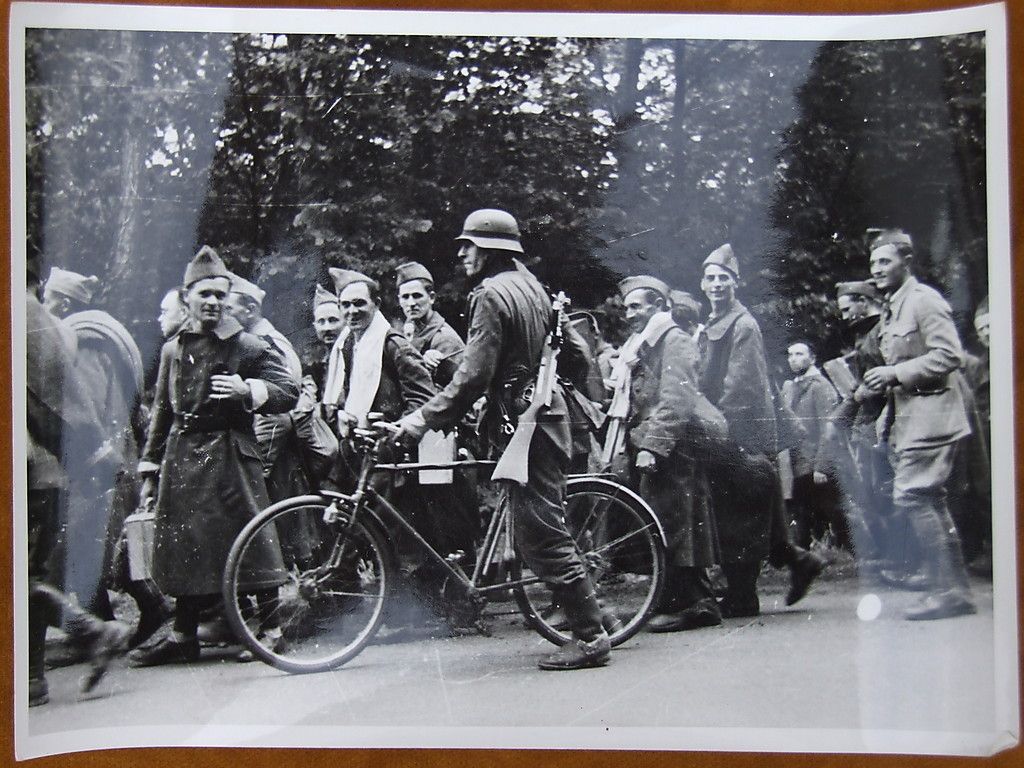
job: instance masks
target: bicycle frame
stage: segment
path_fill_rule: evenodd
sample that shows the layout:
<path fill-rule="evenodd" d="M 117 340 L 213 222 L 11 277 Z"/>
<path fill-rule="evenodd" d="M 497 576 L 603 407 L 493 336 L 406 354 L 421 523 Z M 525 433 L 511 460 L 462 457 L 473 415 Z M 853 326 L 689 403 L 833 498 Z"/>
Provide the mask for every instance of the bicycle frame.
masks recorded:
<path fill-rule="evenodd" d="M 471 576 L 438 552 L 406 519 L 402 512 L 372 488 L 369 483 L 371 477 L 378 472 L 410 472 L 424 470 L 462 470 L 478 468 L 493 469 L 497 462 L 488 460 L 468 460 L 424 463 L 420 462 L 380 463 L 376 461 L 389 437 L 384 436 L 375 440 L 364 453 L 356 490 L 350 495 L 331 492 L 321 492 L 330 499 L 348 499 L 353 504 L 352 519 L 356 517 L 369 501 L 374 502 L 373 513 L 383 512 L 417 543 L 421 550 L 472 595 L 485 595 L 492 592 L 504 591 L 519 585 L 525 586 L 539 583 L 541 578 L 534 576 L 481 587 L 480 581 L 493 565 L 502 534 L 505 534 L 506 552 L 513 549 L 512 521 L 504 498 L 491 515 L 485 536 L 476 558 Z M 359 436 L 369 443 L 369 434 L 360 429 Z"/>

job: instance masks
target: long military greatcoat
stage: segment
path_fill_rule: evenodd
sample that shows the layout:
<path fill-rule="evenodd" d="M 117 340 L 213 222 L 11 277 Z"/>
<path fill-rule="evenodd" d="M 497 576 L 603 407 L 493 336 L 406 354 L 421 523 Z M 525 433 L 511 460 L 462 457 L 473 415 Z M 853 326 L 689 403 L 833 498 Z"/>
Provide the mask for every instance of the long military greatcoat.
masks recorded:
<path fill-rule="evenodd" d="M 243 331 L 235 319 L 225 317 L 213 332 L 204 333 L 187 324 L 180 334 L 163 345 L 148 440 L 143 455 L 144 465 L 160 464 L 154 555 L 154 579 L 163 592 L 173 596 L 218 594 L 223 571 L 231 544 L 248 520 L 269 504 L 253 428 L 253 414 L 243 402 L 210 400 L 210 377 L 214 374 L 238 374 L 244 379 L 262 382 L 268 397 L 256 412 L 277 413 L 289 410 L 297 400 L 298 390 L 291 373 L 265 341 Z M 277 585 L 283 568 L 278 542 L 269 538 L 261 542 L 260 575 L 252 574 L 242 580 L 253 589 Z"/>
<path fill-rule="evenodd" d="M 640 346 L 630 382 L 630 406 L 628 418 L 628 439 L 631 467 L 638 451 L 645 450 L 655 455 L 657 471 L 652 474 L 639 474 L 633 468 L 633 482 L 665 525 L 669 541 L 669 553 L 674 565 L 690 567 L 708 567 L 716 562 L 717 538 L 711 506 L 710 489 L 704 464 L 694 455 L 692 417 L 698 397 L 695 344 L 681 329 L 674 325 L 666 328 L 661 335 Z"/>
<path fill-rule="evenodd" d="M 700 354 L 700 387 L 705 396 L 722 412 L 728 424 L 731 451 L 708 468 L 715 501 L 715 513 L 723 562 L 751 561 L 765 557 L 769 551 L 772 510 L 779 478 L 772 462 L 777 446 L 775 416 L 761 332 L 756 321 L 742 304 L 736 301 L 725 315 L 711 317 L 698 339 Z"/>

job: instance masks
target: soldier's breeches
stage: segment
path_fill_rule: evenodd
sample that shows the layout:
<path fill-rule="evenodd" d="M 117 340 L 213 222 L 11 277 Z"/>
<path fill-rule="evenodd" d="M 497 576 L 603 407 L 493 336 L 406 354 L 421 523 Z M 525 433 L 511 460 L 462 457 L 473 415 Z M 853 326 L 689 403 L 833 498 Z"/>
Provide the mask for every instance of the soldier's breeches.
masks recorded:
<path fill-rule="evenodd" d="M 893 489 L 893 502 L 898 505 L 913 504 L 920 500 L 944 500 L 946 496 L 946 486 L 953 468 L 958 445 L 954 444 L 925 449 L 916 449 L 893 452 L 890 458 L 894 470 Z"/>
<path fill-rule="evenodd" d="M 515 539 L 526 565 L 539 577 L 552 588 L 571 584 L 585 578 L 585 571 L 564 521 L 564 502 L 567 460 L 545 434 L 538 432 L 534 437 L 530 449 L 527 485 L 523 486 L 511 482 L 504 484 L 513 521 Z"/>

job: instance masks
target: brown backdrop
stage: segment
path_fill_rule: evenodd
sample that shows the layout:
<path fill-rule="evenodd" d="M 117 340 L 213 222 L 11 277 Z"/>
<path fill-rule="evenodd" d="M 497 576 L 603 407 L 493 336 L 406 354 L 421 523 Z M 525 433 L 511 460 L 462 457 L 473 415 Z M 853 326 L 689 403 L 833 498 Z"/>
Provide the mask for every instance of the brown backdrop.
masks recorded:
<path fill-rule="evenodd" d="M 188 766 L 275 768 L 282 766 L 335 767 L 340 763 L 353 768 L 411 766 L 438 768 L 475 768 L 482 766 L 541 768 L 581 765 L 596 768 L 643 768 L 747 766 L 778 768 L 886 766 L 899 765 L 917 768 L 965 764 L 1007 767 L 1024 765 L 1024 746 L 987 760 L 931 757 L 683 752 L 440 750 L 207 749 L 195 748 L 112 750 L 42 758 L 28 764 L 41 767 L 152 766 L 156 768 L 184 768 Z M 206 5 L 220 7 L 261 5 L 276 8 L 336 8 L 449 10 L 755 13 L 890 13 L 948 9 L 981 3 L 929 0 L 446 0 L 437 3 L 430 0 L 293 2 L 286 0 L 271 3 L 210 0 Z M 1024 252 L 1024 199 L 1024 88 L 1024 0 L 1006 0 L 1008 14 L 1011 228 L 1013 265 Z M 0 525 L 0 571 L 3 575 L 2 606 L 5 631 L 0 633 L 0 659 L 7 660 L 0 687 L 3 748 L 0 757 L 5 765 L 14 763 L 13 722 L 13 650 L 12 517 Z M 0 208 L 0 220 L 6 240 L 0 250 L 4 264 L 0 272 L 0 341 L 4 350 L 10 350 L 10 273 L 6 244 L 10 242 L 10 210 L 6 204 Z M 10 189 L 9 94 L 6 87 L 0 93 L 3 114 L 0 176 Z M 12 509 L 10 439 L 0 444 L 0 477 L 8 509 Z M 10 0 L 2 0 L 4 11 L 0 66 L 8 76 Z M 5 353 L 0 361 L 0 403 L 10 404 L 11 357 Z M 1014 361 L 1017 372 L 1024 371 L 1021 316 L 1014 321 Z M 1015 429 L 1018 463 L 1015 476 L 1019 487 L 1024 411 L 1019 405 Z M 0 408 L 0 428 L 6 436 L 11 434 L 11 411 L 8 404 Z M 1013 275 L 1013 304 L 1024 302 L 1024 286 L 1019 275 Z M 1024 549 L 1021 512 L 1022 498 L 1017 503 L 1018 553 Z M 1014 382 L 1015 401 L 1024 404 L 1024 384 L 1019 373 Z M 159 0 L 135 0 L 136 4 L 168 5 L 185 4 Z"/>

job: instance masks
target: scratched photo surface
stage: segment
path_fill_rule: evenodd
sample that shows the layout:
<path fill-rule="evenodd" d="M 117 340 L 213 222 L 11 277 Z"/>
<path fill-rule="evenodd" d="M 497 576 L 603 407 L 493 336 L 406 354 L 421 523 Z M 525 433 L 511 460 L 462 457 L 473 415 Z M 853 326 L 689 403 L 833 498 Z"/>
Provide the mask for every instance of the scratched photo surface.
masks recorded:
<path fill-rule="evenodd" d="M 993 393 L 1011 425 L 1006 181 L 992 157 L 1005 157 L 1004 94 L 1001 21 L 930 26 L 860 20 L 863 39 L 814 37 L 814 26 L 743 20 L 729 33 L 687 35 L 632 16 L 597 28 L 576 21 L 454 24 L 396 14 L 370 23 L 330 12 L 291 19 L 233 13 L 194 32 L 125 25 L 110 10 L 84 25 L 36 15 L 13 33 L 24 81 L 15 84 L 14 294 L 27 395 L 15 412 L 19 593 L 16 713 L 20 756 L 128 745 L 462 745 L 991 753 L 1017 742 L 1011 430 L 990 427 Z M 597 598 L 573 603 L 571 586 L 486 589 L 543 570 L 511 540 L 530 535 L 490 472 L 533 394 L 542 347 L 569 384 L 547 394 L 523 494 L 548 482 L 535 451 L 556 422 L 567 430 L 556 473 L 599 477 L 652 515 L 594 523 L 605 497 L 569 494 L 564 523 Z M 486 363 L 491 370 L 452 439 L 440 426 L 407 455 L 383 440 L 379 490 L 442 558 L 424 555 L 419 540 L 379 510 L 334 590 L 289 634 L 278 594 L 324 588 L 307 576 L 348 507 L 316 489 L 353 490 L 373 418 L 397 423 L 435 396 L 467 385 Z M 549 303 L 564 291 L 563 319 L 534 334 L 520 322 L 489 320 L 473 253 L 494 273 L 494 250 Z M 602 668 L 549 672 L 537 667 L 562 641 L 575 649 L 586 610 L 593 605 L 615 645 Z M 222 591 L 224 563 L 245 523 L 272 502 L 306 494 L 309 511 L 279 521 L 242 546 L 236 581 Z M 343 622 L 372 624 L 365 645 L 330 671 L 304 666 Z M 535 351 L 519 380 L 507 369 L 519 343 Z M 256 563 L 278 575 L 258 588 L 242 584 Z M 638 632 L 616 646 L 614 620 L 630 621 Z M 572 349 L 589 351 L 582 373 L 571 371 Z M 293 652 L 297 668 L 268 663 Z M 439 327 L 453 347 L 430 344 Z M 1005 358 L 990 370 L 990 346 Z"/>

